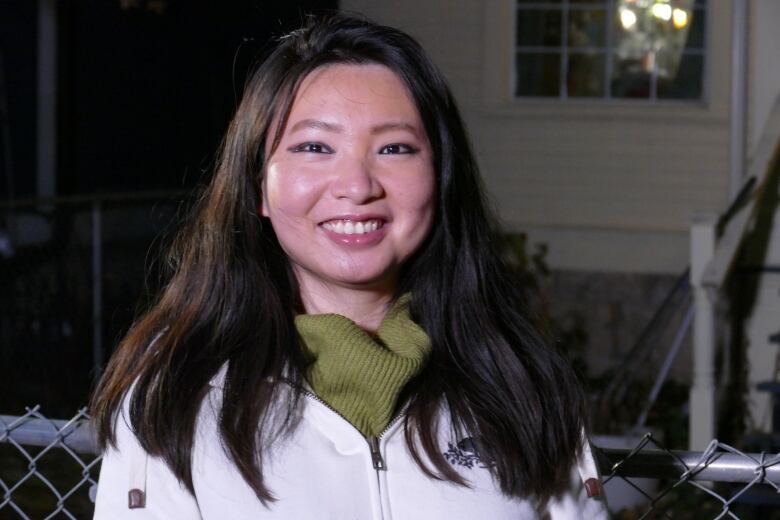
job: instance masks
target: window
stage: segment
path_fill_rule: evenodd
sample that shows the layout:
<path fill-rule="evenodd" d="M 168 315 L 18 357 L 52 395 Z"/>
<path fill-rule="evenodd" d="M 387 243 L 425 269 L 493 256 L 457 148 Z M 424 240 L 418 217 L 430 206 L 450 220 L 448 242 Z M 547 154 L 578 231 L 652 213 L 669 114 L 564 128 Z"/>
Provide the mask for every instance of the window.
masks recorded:
<path fill-rule="evenodd" d="M 516 0 L 515 57 L 514 92 L 516 97 L 574 99 L 636 99 L 651 102 L 662 100 L 702 100 L 705 54 L 706 0 L 550 0 L 544 1 Z"/>

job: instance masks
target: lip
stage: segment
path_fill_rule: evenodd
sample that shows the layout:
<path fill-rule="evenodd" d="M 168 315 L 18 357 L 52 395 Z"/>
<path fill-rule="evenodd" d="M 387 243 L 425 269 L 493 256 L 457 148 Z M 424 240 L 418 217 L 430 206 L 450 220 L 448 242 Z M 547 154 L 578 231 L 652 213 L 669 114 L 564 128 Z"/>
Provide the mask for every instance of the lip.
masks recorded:
<path fill-rule="evenodd" d="M 378 243 L 383 239 L 387 232 L 387 228 L 390 223 L 389 219 L 385 216 L 377 214 L 345 214 L 331 217 L 320 222 L 318 226 L 325 236 L 338 245 L 352 247 L 367 247 L 372 246 Z M 380 220 L 383 225 L 376 230 L 360 234 L 339 234 L 324 227 L 324 223 L 338 220 L 347 220 L 356 222 L 360 221 L 375 220 Z"/>

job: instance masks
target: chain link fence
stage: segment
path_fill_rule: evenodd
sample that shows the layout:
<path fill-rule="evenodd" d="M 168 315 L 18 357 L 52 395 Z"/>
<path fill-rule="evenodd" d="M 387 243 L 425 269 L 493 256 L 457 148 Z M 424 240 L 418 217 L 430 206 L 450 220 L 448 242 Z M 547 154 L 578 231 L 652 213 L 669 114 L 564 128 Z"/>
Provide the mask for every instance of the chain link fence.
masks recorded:
<path fill-rule="evenodd" d="M 621 520 L 647 519 L 710 519 L 765 520 L 780 517 L 780 455 L 745 453 L 714 439 L 703 453 L 669 450 L 648 432 L 630 449 L 594 448 L 613 518 Z M 81 410 L 70 420 L 48 420 L 36 406 L 21 416 L 0 416 L 0 492 L 0 518 L 29 519 L 67 518 L 72 519 L 92 518 L 100 459 L 96 447 L 94 434 L 85 411 Z"/>
<path fill-rule="evenodd" d="M 617 518 L 634 519 L 656 518 L 671 519 L 715 519 L 764 520 L 780 518 L 780 454 L 747 453 L 713 439 L 703 452 L 669 450 L 648 432 L 630 450 L 601 448 L 595 450 L 608 500 Z"/>
<path fill-rule="evenodd" d="M 117 338 L 130 326 L 138 307 L 154 289 L 144 290 L 148 279 L 152 285 L 157 281 L 153 262 L 163 241 L 176 224 L 180 203 L 180 193 L 141 193 L 5 202 L 0 202 L 0 393 L 3 397 L 0 413 L 14 413 L 30 403 L 45 403 L 50 414 L 63 418 L 82 403 Z M 149 277 L 144 273 L 147 266 L 151 267 Z"/>
<path fill-rule="evenodd" d="M 44 519 L 57 518 L 84 519 L 92 517 L 100 460 L 96 447 L 94 434 L 85 411 L 81 410 L 70 420 L 48 420 L 36 406 L 21 416 L 0 416 L 0 506 L 0 519 Z"/>
<path fill-rule="evenodd" d="M 131 322 L 145 283 L 145 260 L 156 256 L 154 238 L 173 228 L 180 208 L 180 194 L 161 193 L 12 202 L 0 204 L 0 347 L 2 413 L 14 413 L 29 402 L 46 402 L 48 415 L 64 418 L 89 392 L 89 384 L 108 355 L 112 343 Z M 620 520 L 648 518 L 765 520 L 780 517 L 780 455 L 750 454 L 714 440 L 704 452 L 670 451 L 649 433 L 618 449 L 605 446 L 595 449 L 613 516 Z M 83 409 L 69 420 L 50 420 L 36 407 L 19 416 L 0 415 L 0 519 L 91 518 L 100 458 L 96 451 L 93 432 Z"/>
<path fill-rule="evenodd" d="M 130 326 L 138 308 L 155 290 L 158 251 L 178 225 L 184 194 L 176 192 L 149 192 L 132 194 L 124 193 L 9 201 L 0 201 L 0 397 L 0 413 L 16 413 L 30 402 L 45 402 L 48 417 L 66 417 L 84 400 L 118 337 Z M 73 444 L 88 429 L 83 411 L 69 421 L 47 420 L 36 407 L 20 417 L 0 415 L 0 518 L 91 518 L 93 506 L 88 494 L 97 478 L 99 462 L 88 436 Z"/>

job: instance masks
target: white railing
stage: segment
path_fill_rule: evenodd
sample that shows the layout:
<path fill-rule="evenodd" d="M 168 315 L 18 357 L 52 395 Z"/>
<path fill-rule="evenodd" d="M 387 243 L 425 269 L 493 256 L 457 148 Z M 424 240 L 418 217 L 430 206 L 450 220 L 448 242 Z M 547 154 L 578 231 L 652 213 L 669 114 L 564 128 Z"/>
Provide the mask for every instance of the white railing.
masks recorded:
<path fill-rule="evenodd" d="M 744 245 L 745 240 L 760 214 L 760 204 L 767 189 L 772 189 L 780 172 L 778 165 L 778 144 L 780 140 L 780 99 L 777 99 L 755 152 L 748 165 L 746 181 L 725 221 L 711 214 L 699 214 L 694 217 L 691 227 L 691 285 L 693 289 L 695 305 L 693 348 L 693 370 L 690 397 L 690 449 L 703 449 L 714 435 L 715 429 L 716 405 L 715 363 L 717 336 L 715 332 L 717 299 L 734 267 L 736 257 Z"/>

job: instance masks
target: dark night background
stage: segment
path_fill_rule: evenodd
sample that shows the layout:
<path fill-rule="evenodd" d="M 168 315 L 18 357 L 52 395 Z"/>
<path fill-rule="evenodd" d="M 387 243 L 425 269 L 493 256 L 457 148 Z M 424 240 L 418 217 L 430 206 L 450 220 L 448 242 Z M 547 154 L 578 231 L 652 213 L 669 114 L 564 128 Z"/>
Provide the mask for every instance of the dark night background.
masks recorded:
<path fill-rule="evenodd" d="M 240 96 L 248 69 L 268 49 L 270 40 L 299 25 L 305 14 L 337 10 L 337 1 L 287 1 L 239 0 L 220 2 L 172 0 L 75 0 L 57 2 L 57 62 L 56 197 L 104 194 L 118 195 L 154 191 L 176 194 L 145 207 L 103 206 L 103 344 L 106 357 L 131 322 L 145 291 L 145 272 L 159 249 L 161 232 L 170 232 L 194 188 L 208 179 L 217 148 Z M 39 402 L 48 416 L 66 417 L 86 402 L 97 373 L 92 369 L 90 242 L 79 229 L 89 229 L 89 207 L 56 203 L 53 207 L 14 208 L 10 202 L 36 198 L 36 146 L 38 2 L 31 0 L 0 0 L 0 50 L 7 108 L 3 129 L 12 153 L 1 161 L 0 204 L 6 205 L 0 217 L 0 232 L 11 211 L 29 211 L 49 225 L 52 238 L 32 245 L 16 244 L 13 257 L 0 258 L 0 413 L 16 413 Z"/>
<path fill-rule="evenodd" d="M 299 25 L 304 13 L 337 9 L 337 1 L 276 1 L 251 0 L 223 2 L 183 1 L 76 0 L 58 2 L 58 146 L 57 195 L 156 189 L 179 189 L 193 186 L 208 167 L 239 96 L 248 66 L 266 48 L 269 39 Z M 37 2 L 29 0 L 0 0 L 0 50 L 4 59 L 15 176 L 15 198 L 34 196 L 35 146 Z"/>

